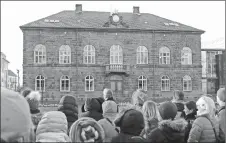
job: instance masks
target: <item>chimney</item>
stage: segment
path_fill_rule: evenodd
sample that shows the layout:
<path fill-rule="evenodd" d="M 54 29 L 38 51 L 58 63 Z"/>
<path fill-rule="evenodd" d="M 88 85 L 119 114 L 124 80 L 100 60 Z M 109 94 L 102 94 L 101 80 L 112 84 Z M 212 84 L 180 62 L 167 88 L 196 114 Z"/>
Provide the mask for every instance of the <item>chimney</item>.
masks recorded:
<path fill-rule="evenodd" d="M 133 6 L 133 13 L 136 14 L 140 14 L 139 10 L 139 6 Z"/>
<path fill-rule="evenodd" d="M 76 10 L 74 11 L 78 12 L 82 12 L 82 4 L 76 4 Z"/>

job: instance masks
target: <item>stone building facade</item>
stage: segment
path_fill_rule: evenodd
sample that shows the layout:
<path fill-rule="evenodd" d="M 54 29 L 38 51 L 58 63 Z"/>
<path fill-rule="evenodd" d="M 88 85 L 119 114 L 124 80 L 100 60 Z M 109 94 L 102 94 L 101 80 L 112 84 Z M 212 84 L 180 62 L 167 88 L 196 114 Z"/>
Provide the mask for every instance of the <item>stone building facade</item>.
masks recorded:
<path fill-rule="evenodd" d="M 88 97 L 94 97 L 101 96 L 104 88 L 107 87 L 113 90 L 117 100 L 124 101 L 130 100 L 131 95 L 136 89 L 141 88 L 147 91 L 149 97 L 172 96 L 173 90 L 184 90 L 186 96 L 199 96 L 202 91 L 201 81 L 202 77 L 201 54 L 201 35 L 204 31 L 169 20 L 150 14 L 144 14 L 139 12 L 139 7 L 134 7 L 132 13 L 114 13 L 110 15 L 110 12 L 96 12 L 82 11 L 82 5 L 76 5 L 76 11 L 63 11 L 45 18 L 27 24 L 20 27 L 23 32 L 23 87 L 28 86 L 36 90 L 40 90 L 45 98 L 57 100 L 64 95 L 73 95 L 81 99 Z"/>

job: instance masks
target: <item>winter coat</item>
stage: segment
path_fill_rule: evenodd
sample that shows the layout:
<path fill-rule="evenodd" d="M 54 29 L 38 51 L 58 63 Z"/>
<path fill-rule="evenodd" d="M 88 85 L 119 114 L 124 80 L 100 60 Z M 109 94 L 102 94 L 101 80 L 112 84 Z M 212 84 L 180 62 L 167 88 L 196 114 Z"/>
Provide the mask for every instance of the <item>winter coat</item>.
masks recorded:
<path fill-rule="evenodd" d="M 112 143 L 119 142 L 147 142 L 147 140 L 140 136 L 135 136 L 130 134 L 122 133 L 123 132 L 119 133 L 115 138 L 114 136 L 111 140 Z"/>
<path fill-rule="evenodd" d="M 177 112 L 176 118 L 180 118 L 180 117 L 184 118 L 185 117 L 184 108 L 184 102 L 181 100 L 174 101 L 176 100 L 172 101 L 177 107 L 178 111 Z"/>
<path fill-rule="evenodd" d="M 59 111 L 63 112 L 66 115 L 68 124 L 68 129 L 70 129 L 70 127 L 78 118 L 78 106 L 74 97 L 72 96 L 63 96 L 60 101 L 59 103 L 58 110 Z"/>
<path fill-rule="evenodd" d="M 172 120 L 163 120 L 159 122 L 159 126 L 148 134 L 147 138 L 149 142 L 158 143 L 183 143 L 184 141 L 184 135 L 185 129 L 187 125 L 187 121 L 181 118 L 180 119 Z"/>
<path fill-rule="evenodd" d="M 210 121 L 206 118 L 208 117 L 209 119 L 209 115 L 203 115 L 198 117 L 197 117 L 195 121 L 193 122 L 192 127 L 189 134 L 188 141 L 186 142 L 216 142 L 215 134 L 214 133 L 213 128 Z M 219 124 L 215 118 L 213 118 L 212 121 L 215 126 L 216 132 L 218 136 L 219 134 Z"/>
<path fill-rule="evenodd" d="M 118 135 L 118 131 L 117 131 L 115 126 L 110 119 L 106 118 L 100 120 L 97 122 L 101 125 L 104 130 L 105 136 L 104 142 L 110 142 L 112 138 Z"/>
<path fill-rule="evenodd" d="M 185 116 L 185 119 L 188 123 L 185 129 L 185 136 L 184 141 L 187 142 L 191 128 L 192 128 L 192 125 L 195 119 L 196 119 L 196 115 L 197 113 L 198 112 L 194 111 L 193 112 Z"/>
<path fill-rule="evenodd" d="M 36 142 L 70 142 L 70 140 L 67 134 L 68 129 L 67 120 L 65 114 L 59 111 L 51 111 L 46 113 L 45 113 L 42 118 L 37 127 L 36 134 Z"/>
<path fill-rule="evenodd" d="M 218 112 L 217 117 L 217 119 L 219 123 L 219 130 L 220 128 L 219 134 L 220 138 L 222 141 L 225 140 L 226 128 L 226 122 L 225 115 L 226 117 L 225 112 L 225 106 L 223 107 L 221 107 Z"/>
<path fill-rule="evenodd" d="M 158 119 L 152 118 L 154 119 L 152 119 L 148 121 L 147 120 L 146 126 L 141 133 L 140 137 L 141 136 L 145 138 L 146 138 L 149 133 L 153 130 L 158 127 Z"/>
<path fill-rule="evenodd" d="M 87 111 L 81 114 L 80 117 L 90 117 L 96 120 L 97 121 L 103 118 L 103 117 L 102 113 L 99 112 L 101 107 L 100 103 L 94 98 L 93 98 L 88 102 L 86 102 L 85 108 L 87 108 Z"/>
<path fill-rule="evenodd" d="M 31 114 L 32 121 L 34 125 L 35 128 L 34 129 L 35 133 L 37 128 L 39 122 L 40 122 L 42 117 L 44 114 L 44 113 L 39 112 L 35 114 Z"/>

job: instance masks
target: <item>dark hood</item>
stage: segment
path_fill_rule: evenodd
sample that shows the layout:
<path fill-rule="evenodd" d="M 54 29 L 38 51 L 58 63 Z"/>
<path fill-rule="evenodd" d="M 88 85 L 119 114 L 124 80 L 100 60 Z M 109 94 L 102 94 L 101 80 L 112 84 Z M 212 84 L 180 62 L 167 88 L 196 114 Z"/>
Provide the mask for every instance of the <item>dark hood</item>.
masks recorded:
<path fill-rule="evenodd" d="M 188 120 L 186 121 L 191 120 L 195 120 L 196 119 L 197 111 L 196 110 L 191 113 L 186 115 L 185 116 L 185 120 Z"/>
<path fill-rule="evenodd" d="M 93 98 L 88 98 L 85 102 L 84 108 L 88 111 L 95 111 L 99 112 L 100 108 L 101 108 L 101 106 L 97 99 Z"/>
<path fill-rule="evenodd" d="M 159 122 L 159 129 L 163 131 L 163 133 L 168 140 L 173 141 L 177 141 L 183 139 L 184 139 L 184 132 L 187 125 L 187 121 L 181 118 L 179 119 L 171 121 L 173 120 L 164 120 Z"/>

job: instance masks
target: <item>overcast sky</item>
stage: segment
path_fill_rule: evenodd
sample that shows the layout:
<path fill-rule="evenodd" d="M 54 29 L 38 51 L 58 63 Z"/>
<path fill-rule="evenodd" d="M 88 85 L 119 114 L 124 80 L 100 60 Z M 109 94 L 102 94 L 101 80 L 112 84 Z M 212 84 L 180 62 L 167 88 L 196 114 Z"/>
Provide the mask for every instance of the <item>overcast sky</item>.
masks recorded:
<path fill-rule="evenodd" d="M 8 61 L 10 62 L 9 67 L 12 71 L 16 73 L 16 69 L 20 69 L 20 80 L 22 83 L 22 73 L 23 51 L 23 36 L 22 32 L 19 27 L 20 26 L 28 23 L 45 17 L 64 10 L 75 10 L 75 4 L 82 4 L 83 11 L 104 11 L 109 12 L 117 9 L 119 13 L 122 12 L 133 12 L 133 6 L 140 6 L 140 13 L 149 13 L 178 22 L 206 31 L 202 36 L 202 41 L 212 41 L 225 36 L 225 1 L 158 1 L 15 1 L 1 1 L 1 51 L 5 54 Z"/>

